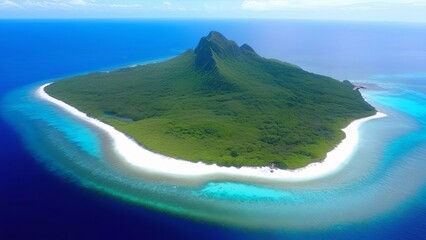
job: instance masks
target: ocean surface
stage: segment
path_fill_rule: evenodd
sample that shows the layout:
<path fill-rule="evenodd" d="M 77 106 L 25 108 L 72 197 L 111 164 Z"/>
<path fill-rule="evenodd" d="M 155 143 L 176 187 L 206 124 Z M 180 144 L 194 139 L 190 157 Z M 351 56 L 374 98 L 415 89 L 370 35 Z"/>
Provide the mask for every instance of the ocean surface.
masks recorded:
<path fill-rule="evenodd" d="M 86 239 L 90 238 L 125 239 L 147 238 L 196 239 L 426 239 L 426 24 L 289 21 L 221 21 L 63 20 L 0 20 L 0 95 L 1 99 L 0 140 L 0 239 Z M 349 163 L 340 172 L 318 180 L 295 183 L 254 184 L 236 179 L 209 181 L 176 181 L 167 177 L 133 170 L 109 151 L 110 139 L 99 130 L 71 116 L 62 110 L 37 98 L 33 91 L 41 84 L 65 77 L 95 71 L 104 71 L 163 59 L 174 56 L 197 45 L 199 39 L 212 30 L 219 31 L 239 44 L 248 43 L 262 56 L 278 59 L 299 65 L 306 70 L 343 80 L 347 79 L 367 87 L 363 92 L 364 97 L 380 111 L 386 113 L 388 117 L 367 122 L 360 129 L 361 140 Z"/>

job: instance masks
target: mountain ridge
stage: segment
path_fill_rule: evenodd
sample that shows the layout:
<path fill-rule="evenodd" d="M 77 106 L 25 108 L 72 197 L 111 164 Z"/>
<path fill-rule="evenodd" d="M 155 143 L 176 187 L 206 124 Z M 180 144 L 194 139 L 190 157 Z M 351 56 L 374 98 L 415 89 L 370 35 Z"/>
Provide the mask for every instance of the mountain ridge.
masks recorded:
<path fill-rule="evenodd" d="M 235 57 L 243 55 L 253 57 L 258 56 L 254 50 L 248 44 L 244 44 L 240 47 L 233 41 L 229 40 L 224 36 L 220 33 L 216 31 L 212 31 L 206 36 L 201 38 L 197 46 L 194 51 L 195 56 L 195 63 L 198 69 L 208 71 L 214 70 L 217 66 L 217 59 L 220 58 Z"/>

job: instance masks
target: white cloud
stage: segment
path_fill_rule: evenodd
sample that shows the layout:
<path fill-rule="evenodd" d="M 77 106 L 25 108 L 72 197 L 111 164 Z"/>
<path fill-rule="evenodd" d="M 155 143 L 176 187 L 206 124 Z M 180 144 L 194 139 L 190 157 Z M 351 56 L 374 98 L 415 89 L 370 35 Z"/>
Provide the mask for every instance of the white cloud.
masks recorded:
<path fill-rule="evenodd" d="M 27 0 L 23 1 L 19 4 L 11 0 L 5 0 L 2 2 L 0 2 L 0 8 L 13 7 L 18 7 L 22 9 L 36 10 L 39 9 L 52 9 L 52 10 L 56 9 L 67 10 L 65 9 L 71 10 L 75 9 L 77 10 L 81 9 L 110 8 L 142 8 L 143 6 L 142 4 L 138 4 L 134 3 L 135 4 L 107 3 L 101 3 L 100 1 L 90 0 Z"/>
<path fill-rule="evenodd" d="M 173 8 L 172 3 L 167 1 L 163 2 L 161 7 L 160 8 L 160 9 L 167 10 L 172 10 Z"/>
<path fill-rule="evenodd" d="M 88 3 L 86 1 L 82 0 L 70 0 L 68 3 L 71 5 L 77 5 L 81 6 L 88 5 Z"/>
<path fill-rule="evenodd" d="M 391 5 L 421 6 L 426 6 L 426 1 L 422 0 L 378 0 L 374 1 L 368 0 L 244 0 L 241 5 L 242 9 L 256 11 L 270 11 L 277 10 L 300 9 L 307 9 L 330 8 L 353 8 L 364 9 L 381 7 L 385 7 Z"/>
<path fill-rule="evenodd" d="M 0 9 L 3 8 L 22 8 L 20 7 L 22 6 L 17 3 L 11 0 L 5 0 L 1 2 L 0 3 Z"/>
<path fill-rule="evenodd" d="M 22 8 L 33 9 L 41 8 L 42 9 L 52 9 L 50 8 L 59 9 L 63 9 L 70 8 L 69 1 L 54 1 L 56 0 L 48 1 L 34 1 L 28 0 L 21 3 Z"/>
<path fill-rule="evenodd" d="M 106 7 L 109 8 L 143 8 L 143 5 L 141 4 L 119 4 L 113 3 L 111 4 L 92 4 L 92 6 Z"/>
<path fill-rule="evenodd" d="M 150 6 L 151 9 L 163 11 L 168 11 L 172 12 L 181 11 L 187 11 L 187 8 L 179 5 L 177 5 L 171 2 L 167 1 L 163 1 L 162 4 Z"/>

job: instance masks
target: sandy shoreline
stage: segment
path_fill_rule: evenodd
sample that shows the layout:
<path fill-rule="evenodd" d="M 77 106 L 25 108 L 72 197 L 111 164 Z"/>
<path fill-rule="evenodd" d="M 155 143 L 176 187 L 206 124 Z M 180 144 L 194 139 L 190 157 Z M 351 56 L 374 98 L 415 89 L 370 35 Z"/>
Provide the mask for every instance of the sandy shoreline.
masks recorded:
<path fill-rule="evenodd" d="M 155 173 L 184 177 L 198 177 L 210 175 L 229 175 L 237 177 L 249 177 L 289 181 L 303 181 L 310 180 L 330 175 L 340 170 L 347 164 L 355 149 L 359 140 L 359 127 L 364 123 L 370 120 L 384 117 L 387 115 L 379 112 L 372 116 L 356 120 L 349 124 L 346 128 L 342 129 L 346 133 L 346 138 L 335 148 L 331 151 L 327 153 L 326 159 L 320 163 L 313 163 L 303 168 L 295 170 L 286 170 L 274 169 L 273 171 L 268 167 L 243 167 L 239 168 L 233 167 L 223 167 L 201 163 L 197 163 L 176 159 L 152 152 L 143 148 L 125 134 L 118 131 L 113 127 L 93 118 L 89 117 L 84 113 L 65 103 L 48 95 L 43 89 L 51 83 L 47 83 L 37 88 L 36 93 L 40 98 L 56 105 L 82 120 L 94 125 L 108 133 L 113 142 L 114 151 L 130 164 L 143 170 Z"/>

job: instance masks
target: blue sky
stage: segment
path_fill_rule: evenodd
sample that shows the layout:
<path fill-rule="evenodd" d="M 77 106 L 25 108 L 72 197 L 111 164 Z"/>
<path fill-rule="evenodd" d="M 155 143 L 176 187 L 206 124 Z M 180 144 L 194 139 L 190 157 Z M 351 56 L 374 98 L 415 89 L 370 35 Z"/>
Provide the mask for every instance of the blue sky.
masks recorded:
<path fill-rule="evenodd" d="M 172 0 L 161 1 L 143 0 L 123 0 L 119 1 L 103 0 L 0 0 L 0 18 L 227 18 L 263 18 L 296 19 L 341 20 L 382 21 L 426 22 L 426 0 L 305 0 L 211 0 L 207 1 L 187 0 L 176 1 Z"/>

